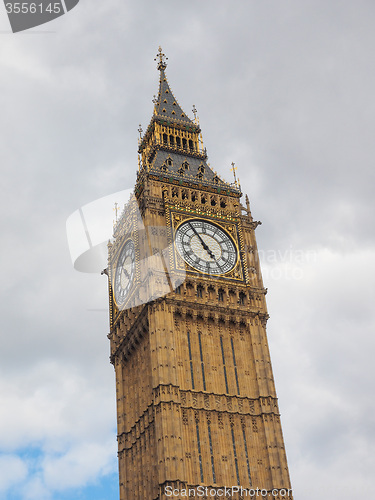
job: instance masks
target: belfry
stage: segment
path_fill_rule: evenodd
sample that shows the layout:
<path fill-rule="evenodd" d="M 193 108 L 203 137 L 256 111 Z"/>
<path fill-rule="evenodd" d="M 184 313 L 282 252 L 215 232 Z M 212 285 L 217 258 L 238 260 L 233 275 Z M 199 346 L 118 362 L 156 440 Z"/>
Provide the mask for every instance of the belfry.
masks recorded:
<path fill-rule="evenodd" d="M 187 497 L 220 498 L 229 490 L 231 498 L 292 498 L 289 475 L 266 333 L 267 310 L 254 230 L 260 222 L 253 220 L 247 195 L 244 207 L 241 202 L 242 193 L 238 182 L 225 182 L 209 165 L 194 107 L 194 119 L 190 119 L 177 101 L 166 78 L 166 59 L 160 48 L 157 58 L 160 81 L 151 121 L 139 141 L 139 165 L 134 193 L 115 225 L 113 242 L 109 244 L 110 359 L 115 369 L 116 382 L 120 500 L 150 500 Z"/>

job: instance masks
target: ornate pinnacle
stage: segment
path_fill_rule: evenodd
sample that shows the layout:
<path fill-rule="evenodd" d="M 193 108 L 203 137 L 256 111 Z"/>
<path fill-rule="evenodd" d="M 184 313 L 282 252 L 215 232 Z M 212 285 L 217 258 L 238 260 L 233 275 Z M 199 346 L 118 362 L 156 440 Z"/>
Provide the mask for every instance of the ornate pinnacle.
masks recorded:
<path fill-rule="evenodd" d="M 250 205 L 249 199 L 247 193 L 245 199 L 246 200 L 247 214 L 250 218 L 252 218 L 251 214 Z"/>
<path fill-rule="evenodd" d="M 117 224 L 118 219 L 118 213 L 119 207 L 117 202 L 115 202 L 114 207 L 114 209 L 113 209 L 115 212 L 115 219 L 116 217 L 115 221 Z"/>
<path fill-rule="evenodd" d="M 166 60 L 168 59 L 162 51 L 162 49 L 159 45 L 158 54 L 157 53 L 156 58 L 153 60 L 157 61 L 158 60 L 157 68 L 159 71 L 164 70 L 166 69 L 167 65 Z"/>

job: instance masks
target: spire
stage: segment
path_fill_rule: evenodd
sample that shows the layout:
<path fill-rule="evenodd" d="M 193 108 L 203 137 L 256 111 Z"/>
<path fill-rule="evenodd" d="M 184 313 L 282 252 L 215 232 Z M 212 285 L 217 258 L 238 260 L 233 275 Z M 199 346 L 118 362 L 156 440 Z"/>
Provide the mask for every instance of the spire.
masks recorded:
<path fill-rule="evenodd" d="M 154 61 L 158 61 L 157 68 L 160 72 L 160 79 L 158 96 L 154 99 L 155 109 L 155 113 L 158 117 L 174 121 L 175 122 L 187 125 L 194 125 L 194 122 L 188 118 L 178 103 L 173 94 L 166 78 L 165 70 L 167 66 L 165 54 L 162 51 L 161 47 L 159 47 L 158 53 Z"/>
<path fill-rule="evenodd" d="M 160 46 L 155 59 L 160 76 L 158 95 L 153 97 L 154 113 L 144 135 L 141 126 L 138 130 L 140 134 L 138 152 L 141 158 L 140 163 L 138 182 L 139 183 L 138 192 L 146 175 L 164 182 L 170 182 L 194 186 L 209 186 L 218 192 L 224 190 L 238 193 L 240 189 L 237 184 L 231 185 L 220 178 L 207 162 L 207 153 L 202 141 L 200 125 L 196 115 L 197 111 L 193 105 L 194 120 L 188 118 L 174 96 L 167 80 L 165 72 L 167 65 L 165 56 Z"/>

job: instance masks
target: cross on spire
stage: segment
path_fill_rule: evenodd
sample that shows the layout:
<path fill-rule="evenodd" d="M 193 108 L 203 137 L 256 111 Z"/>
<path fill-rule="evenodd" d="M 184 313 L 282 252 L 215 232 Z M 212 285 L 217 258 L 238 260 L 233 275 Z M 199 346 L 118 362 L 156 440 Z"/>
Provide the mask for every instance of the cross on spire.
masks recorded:
<path fill-rule="evenodd" d="M 160 71 L 165 70 L 167 66 L 166 60 L 168 59 L 162 51 L 161 45 L 160 47 L 159 45 L 158 54 L 157 53 L 156 58 L 153 60 L 157 61 L 158 59 L 157 69 Z"/>
<path fill-rule="evenodd" d="M 192 111 L 194 115 L 194 119 L 196 120 L 196 117 L 197 111 L 196 107 L 193 103 L 193 106 Z"/>

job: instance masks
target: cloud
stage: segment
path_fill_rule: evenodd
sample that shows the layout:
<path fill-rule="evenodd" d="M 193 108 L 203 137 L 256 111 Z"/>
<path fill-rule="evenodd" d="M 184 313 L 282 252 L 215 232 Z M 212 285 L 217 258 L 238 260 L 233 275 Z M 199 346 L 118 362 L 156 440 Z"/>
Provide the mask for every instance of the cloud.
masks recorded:
<path fill-rule="evenodd" d="M 35 363 L 34 367 L 10 380 L 3 380 L 1 384 L 2 404 L 0 415 L 0 426 L 8 431 L 1 435 L 0 444 L 5 449 L 13 450 L 37 444 L 41 444 L 45 450 L 65 451 L 73 443 L 91 439 L 95 442 L 98 435 L 103 439 L 113 438 L 112 429 L 112 416 L 102 407 L 97 407 L 97 398 L 104 388 L 92 386 L 92 382 L 96 380 L 95 374 L 91 381 L 74 365 L 66 366 L 60 362 L 46 362 L 40 361 Z M 110 408 L 115 411 L 113 393 L 109 391 L 100 395 L 102 403 L 106 401 L 105 408 Z"/>
<path fill-rule="evenodd" d="M 363 494 L 370 490 L 369 471 L 374 464 L 371 444 L 375 432 L 373 416 L 375 407 L 368 395 L 372 390 L 373 373 L 372 354 L 375 346 L 371 334 L 375 326 L 375 320 L 371 312 L 374 299 L 374 289 L 368 277 L 374 274 L 373 259 L 375 248 L 357 248 L 341 252 L 327 248 L 311 250 L 307 247 L 303 253 L 306 258 L 301 259 L 299 250 L 288 248 L 279 252 L 280 257 L 267 262 L 266 254 L 263 261 L 265 285 L 269 287 L 268 305 L 271 317 L 269 321 L 268 333 L 283 421 L 287 449 L 300 450 L 292 458 L 290 467 L 296 497 L 299 493 L 311 498 L 319 493 L 325 498 L 339 493 L 349 498 L 354 488 Z M 355 481 L 351 478 L 342 479 L 342 470 L 350 463 L 356 464 Z M 318 478 L 306 493 L 306 478 L 315 476 Z M 298 279 L 290 279 L 294 274 Z"/>
<path fill-rule="evenodd" d="M 46 456 L 43 465 L 44 480 L 48 487 L 53 490 L 64 490 L 70 488 L 85 486 L 89 482 L 93 482 L 99 477 L 113 472 L 117 469 L 116 456 L 116 445 L 112 438 L 107 443 L 84 443 L 79 446 L 71 448 L 68 452 L 61 456 Z"/>
<path fill-rule="evenodd" d="M 5 492 L 12 488 L 16 490 L 19 498 L 26 500 L 53 498 L 56 492 L 84 486 L 97 482 L 103 477 L 113 473 L 117 467 L 115 432 L 113 428 L 114 404 L 114 394 L 107 390 L 101 394 L 100 380 L 95 382 L 95 374 L 90 381 L 73 366 L 68 367 L 55 361 L 35 363 L 35 367 L 14 377 L 12 381 L 2 380 L 0 387 L 2 402 L 0 413 L 0 427 L 8 432 L 1 434 L 0 448 L 14 453 L 0 457 L 0 465 L 6 463 L 0 474 L 0 488 Z M 98 408 L 98 399 L 101 403 Z"/>
<path fill-rule="evenodd" d="M 0 496 L 1 493 L 18 484 L 26 478 L 28 471 L 26 464 L 16 455 L 10 455 L 2 454 L 0 457 Z"/>

